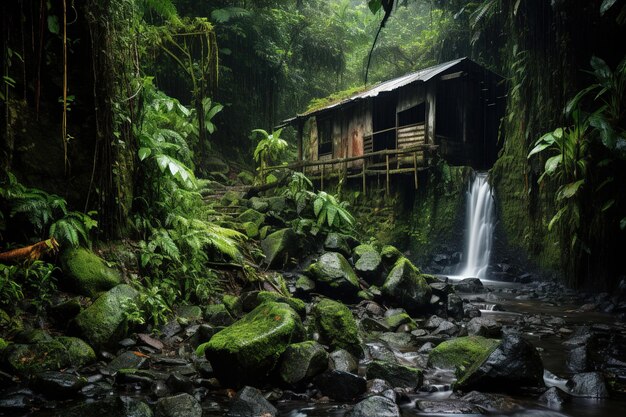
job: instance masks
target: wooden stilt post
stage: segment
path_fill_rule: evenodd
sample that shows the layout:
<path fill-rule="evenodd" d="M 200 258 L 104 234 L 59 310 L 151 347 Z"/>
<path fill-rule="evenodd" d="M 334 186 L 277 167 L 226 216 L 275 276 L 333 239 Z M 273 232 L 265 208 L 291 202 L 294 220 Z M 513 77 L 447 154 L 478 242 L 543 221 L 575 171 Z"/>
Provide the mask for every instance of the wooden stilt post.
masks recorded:
<path fill-rule="evenodd" d="M 418 180 L 417 161 L 417 152 L 413 152 L 413 156 L 414 174 L 414 187 L 416 191 L 418 188 Z"/>
<path fill-rule="evenodd" d="M 363 194 L 365 197 L 366 193 L 366 159 L 363 159 L 362 172 L 362 188 Z"/>
<path fill-rule="evenodd" d="M 390 177 L 389 156 L 387 153 L 386 158 L 386 188 L 387 196 L 391 195 L 390 194 Z"/>
<path fill-rule="evenodd" d="M 323 191 L 324 187 L 324 180 L 325 164 L 322 163 L 321 168 L 321 177 L 320 190 Z"/>

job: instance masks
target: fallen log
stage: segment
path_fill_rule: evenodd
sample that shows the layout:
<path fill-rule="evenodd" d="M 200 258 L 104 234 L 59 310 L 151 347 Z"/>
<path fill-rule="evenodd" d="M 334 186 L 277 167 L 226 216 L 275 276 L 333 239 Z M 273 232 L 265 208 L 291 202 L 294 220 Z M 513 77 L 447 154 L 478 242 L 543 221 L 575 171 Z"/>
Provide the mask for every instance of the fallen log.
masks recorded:
<path fill-rule="evenodd" d="M 54 237 L 49 239 L 45 240 L 26 247 L 15 249 L 0 253 L 0 262 L 4 263 L 11 262 L 18 262 L 26 260 L 31 261 L 40 259 L 42 255 L 50 252 L 55 253 L 59 250 L 59 244 Z"/>

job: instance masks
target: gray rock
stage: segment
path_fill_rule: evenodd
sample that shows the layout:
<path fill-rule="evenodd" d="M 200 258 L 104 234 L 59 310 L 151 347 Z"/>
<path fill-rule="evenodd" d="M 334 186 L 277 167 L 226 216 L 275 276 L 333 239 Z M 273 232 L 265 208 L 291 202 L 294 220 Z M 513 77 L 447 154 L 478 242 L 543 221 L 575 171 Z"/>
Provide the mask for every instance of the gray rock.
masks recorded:
<path fill-rule="evenodd" d="M 465 278 L 458 282 L 455 286 L 456 291 L 464 293 L 476 293 L 484 291 L 484 287 L 481 280 L 477 278 Z"/>
<path fill-rule="evenodd" d="M 452 336 L 459 332 L 459 328 L 455 324 L 449 321 L 442 321 L 439 325 L 432 333 L 434 335 L 440 335 L 440 334 Z"/>
<path fill-rule="evenodd" d="M 568 369 L 574 372 L 579 372 L 577 373 L 588 371 L 590 366 L 590 360 L 587 345 L 582 345 L 574 348 L 568 351 L 566 364 Z"/>
<path fill-rule="evenodd" d="M 66 399 L 76 396 L 83 387 L 87 384 L 87 380 L 83 377 L 78 376 L 73 374 L 53 371 L 48 371 L 37 374 L 32 383 L 33 387 L 38 391 L 42 392 L 46 396 L 53 399 Z"/>
<path fill-rule="evenodd" d="M 394 265 L 388 275 L 382 288 L 382 292 L 386 297 L 390 298 L 400 306 L 409 311 L 417 311 L 427 309 L 430 304 L 432 290 L 417 268 L 406 258 L 400 258 Z"/>
<path fill-rule="evenodd" d="M 447 311 L 449 316 L 456 318 L 462 318 L 464 315 L 463 302 L 461 298 L 456 294 L 453 293 L 448 295 L 447 302 Z"/>
<path fill-rule="evenodd" d="M 155 409 L 155 413 L 156 417 L 202 417 L 202 408 L 200 404 L 192 395 L 186 393 L 182 393 L 177 395 L 158 399 Z"/>
<path fill-rule="evenodd" d="M 567 388 L 569 388 L 572 395 L 580 397 L 599 398 L 605 398 L 609 397 L 609 392 L 605 382 L 604 376 L 599 372 L 587 372 L 585 373 L 580 373 L 573 376 L 567 383 Z"/>
<path fill-rule="evenodd" d="M 147 358 L 144 356 L 140 356 L 131 351 L 126 351 L 128 352 L 124 352 L 113 359 L 108 365 L 108 369 L 113 372 L 116 372 L 121 369 L 136 369 L 145 368 L 147 365 Z"/>
<path fill-rule="evenodd" d="M 358 368 L 358 364 L 356 358 L 351 354 L 347 351 L 343 349 L 339 349 L 332 352 L 329 356 L 329 364 L 332 369 L 339 371 L 347 372 L 352 373 L 356 373 Z"/>
<path fill-rule="evenodd" d="M 471 369 L 460 378 L 455 386 L 456 389 L 467 391 L 471 390 L 501 392 L 514 391 L 529 387 L 543 387 L 543 365 L 538 352 L 531 343 L 516 334 L 507 334 L 502 340 L 499 346 L 478 366 Z"/>
<path fill-rule="evenodd" d="M 319 388 L 323 395 L 325 395 L 338 401 L 350 401 L 358 397 L 366 391 L 367 386 L 365 378 L 355 375 L 351 373 L 334 370 L 329 370 L 317 376 L 314 380 L 314 384 Z"/>
<path fill-rule="evenodd" d="M 281 378 L 286 384 L 293 385 L 309 379 L 326 370 L 328 366 L 328 354 L 320 344 L 314 341 L 307 341 L 289 345 L 281 357 L 281 363 L 279 367 L 279 374 Z"/>
<path fill-rule="evenodd" d="M 382 259 L 379 253 L 374 248 L 369 245 L 361 245 L 356 248 L 367 247 L 372 248 L 369 250 L 362 250 L 358 258 L 355 262 L 355 270 L 358 275 L 361 276 L 369 283 L 380 285 L 384 283 L 381 276 L 382 266 Z"/>
<path fill-rule="evenodd" d="M 449 400 L 435 401 L 418 401 L 417 406 L 418 409 L 425 413 L 432 414 L 484 414 L 484 410 L 476 405 L 462 400 L 447 399 Z"/>
<path fill-rule="evenodd" d="M 501 333 L 501 325 L 494 320 L 487 318 L 479 317 L 475 317 L 470 320 L 466 326 L 468 335 L 473 335 L 494 338 L 500 337 Z"/>
<path fill-rule="evenodd" d="M 290 255 L 297 252 L 297 241 L 295 232 L 290 228 L 286 228 L 277 231 L 267 236 L 261 243 L 261 247 L 265 255 L 265 263 L 272 268 L 284 266 Z"/>
<path fill-rule="evenodd" d="M 343 255 L 335 252 L 326 252 L 318 260 L 309 267 L 308 272 L 312 278 L 316 281 L 316 285 L 321 291 L 326 293 L 334 298 L 354 298 L 360 289 L 357 276 Z"/>
<path fill-rule="evenodd" d="M 434 315 L 432 315 L 426 322 L 423 327 L 429 330 L 433 330 L 437 328 L 443 321 L 444 323 L 444 319 L 438 316 Z"/>
<path fill-rule="evenodd" d="M 340 253 L 345 257 L 349 257 L 351 253 L 350 247 L 347 242 L 345 238 L 341 235 L 337 233 L 332 232 L 327 234 L 324 244 L 324 249 L 331 252 L 336 252 Z"/>
<path fill-rule="evenodd" d="M 541 395 L 538 399 L 539 402 L 547 405 L 548 407 L 557 409 L 570 400 L 570 396 L 566 393 L 560 389 L 556 387 L 551 387 Z"/>
<path fill-rule="evenodd" d="M 398 406 L 390 399 L 384 396 L 379 396 L 378 395 L 369 397 L 362 401 L 356 404 L 352 410 L 346 414 L 346 417 L 400 417 L 400 412 Z"/>
<path fill-rule="evenodd" d="M 372 361 L 367 365 L 366 374 L 368 379 L 382 379 L 386 381 L 395 388 L 396 387 L 414 389 L 421 387 L 423 380 L 423 375 L 422 370 L 392 362 L 376 361 Z"/>
<path fill-rule="evenodd" d="M 239 390 L 231 402 L 230 408 L 225 417 L 275 417 L 277 414 L 277 410 L 263 395 L 257 388 L 247 386 Z"/>

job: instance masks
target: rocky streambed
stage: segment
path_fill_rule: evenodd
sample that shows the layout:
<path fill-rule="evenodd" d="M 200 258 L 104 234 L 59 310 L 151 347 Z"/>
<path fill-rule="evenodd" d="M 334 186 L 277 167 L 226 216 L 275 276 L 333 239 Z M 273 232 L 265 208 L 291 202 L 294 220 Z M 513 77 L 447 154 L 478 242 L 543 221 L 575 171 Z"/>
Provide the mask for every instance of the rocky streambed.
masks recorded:
<path fill-rule="evenodd" d="M 623 395 L 626 384 L 626 327 L 619 317 L 598 310 L 622 311 L 625 299 L 601 294 L 586 299 L 552 282 L 509 283 L 483 282 L 477 279 L 453 279 L 423 274 L 393 246 L 378 250 L 368 245 L 350 246 L 336 237 L 326 241 L 326 249 L 306 268 L 283 274 L 291 295 L 270 291 L 247 290 L 236 295 L 225 295 L 220 304 L 181 307 L 176 317 L 153 334 L 128 332 L 124 324 L 124 309 L 137 293 L 122 283 L 103 293 L 89 306 L 81 310 L 66 305 L 69 337 L 53 330 L 16 328 L 9 343 L 2 345 L 0 415 L 15 416 L 256 416 L 343 416 L 350 417 L 437 416 L 449 414 L 536 416 L 621 416 L 626 405 Z M 266 255 L 289 247 L 283 232 L 275 245 L 266 244 Z M 3 316 L 3 327 L 11 326 L 12 317 Z M 280 259 L 279 252 L 268 259 Z"/>

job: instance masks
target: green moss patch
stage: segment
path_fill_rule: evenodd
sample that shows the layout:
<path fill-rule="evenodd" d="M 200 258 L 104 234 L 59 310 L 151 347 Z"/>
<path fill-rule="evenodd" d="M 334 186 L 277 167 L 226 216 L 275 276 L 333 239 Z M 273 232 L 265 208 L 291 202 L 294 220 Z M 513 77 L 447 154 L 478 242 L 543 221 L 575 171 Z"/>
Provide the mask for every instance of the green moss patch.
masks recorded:
<path fill-rule="evenodd" d="M 65 251 L 61 258 L 64 277 L 61 283 L 71 291 L 86 296 L 93 297 L 99 293 L 110 289 L 121 283 L 121 276 L 117 271 L 107 266 L 102 259 L 89 250 L 82 248 L 77 248 Z"/>
<path fill-rule="evenodd" d="M 363 356 L 363 351 L 361 347 L 361 339 L 358 332 L 357 324 L 351 312 L 346 306 L 339 302 L 328 299 L 324 299 L 314 306 L 313 312 L 316 326 L 320 335 L 320 340 L 324 343 L 330 346 L 332 350 L 343 349 L 358 357 Z"/>
<path fill-rule="evenodd" d="M 480 336 L 468 336 L 453 339 L 443 342 L 431 351 L 428 360 L 428 365 L 434 367 L 446 369 L 455 369 L 458 376 L 477 363 L 481 363 L 499 344 L 499 340 L 485 338 Z"/>
<path fill-rule="evenodd" d="M 210 361 L 219 380 L 227 386 L 240 386 L 244 384 L 257 384 L 266 379 L 275 367 L 280 357 L 289 344 L 301 341 L 304 334 L 304 330 L 299 315 L 285 303 L 266 302 L 260 305 L 237 322 L 214 335 L 211 340 L 197 348 L 201 351 L 204 350 L 206 357 Z"/>

